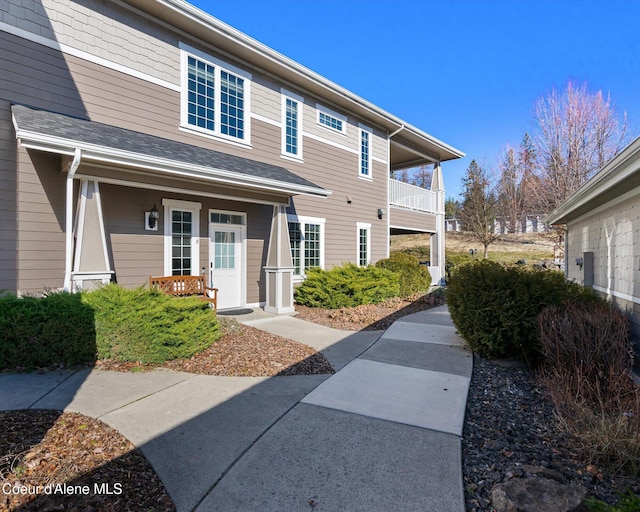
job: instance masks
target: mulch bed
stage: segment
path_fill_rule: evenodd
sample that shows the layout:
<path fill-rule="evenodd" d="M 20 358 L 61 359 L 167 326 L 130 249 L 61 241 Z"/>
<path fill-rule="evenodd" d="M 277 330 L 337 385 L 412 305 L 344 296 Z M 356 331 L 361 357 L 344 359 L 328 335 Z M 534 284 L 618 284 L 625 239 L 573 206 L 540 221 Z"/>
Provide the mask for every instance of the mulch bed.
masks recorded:
<path fill-rule="evenodd" d="M 36 512 L 73 511 L 79 512 L 174 511 L 175 507 L 164 486 L 147 460 L 125 437 L 100 421 L 80 414 L 55 411 L 26 410 L 20 411 L 0 412 L 0 511 L 32 511 Z"/>
<path fill-rule="evenodd" d="M 337 329 L 354 331 L 367 330 L 387 330 L 391 324 L 403 316 L 435 307 L 445 303 L 444 295 L 441 291 L 425 295 L 415 295 L 403 298 L 392 298 L 378 304 L 363 305 L 351 308 L 345 308 L 330 310 L 297 305 L 296 310 L 298 318 Z"/>

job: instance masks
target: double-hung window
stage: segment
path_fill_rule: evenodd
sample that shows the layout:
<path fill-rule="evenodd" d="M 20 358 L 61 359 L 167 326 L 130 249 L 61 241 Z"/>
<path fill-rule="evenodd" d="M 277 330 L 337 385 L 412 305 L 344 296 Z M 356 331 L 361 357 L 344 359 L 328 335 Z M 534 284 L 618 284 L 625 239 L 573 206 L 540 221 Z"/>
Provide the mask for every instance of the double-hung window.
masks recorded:
<path fill-rule="evenodd" d="M 293 216 L 288 216 L 288 221 L 290 244 L 295 276 L 304 276 L 306 270 L 313 267 L 324 267 L 324 229 L 325 219 Z"/>
<path fill-rule="evenodd" d="M 371 260 L 370 252 L 371 240 L 371 224 L 363 223 L 357 223 L 357 258 L 358 266 L 364 267 L 370 264 Z"/>
<path fill-rule="evenodd" d="M 282 97 L 282 155 L 288 157 L 302 160 L 302 118 L 303 98 L 284 89 L 281 89 Z"/>
<path fill-rule="evenodd" d="M 372 142 L 372 131 L 360 124 L 360 136 L 359 140 L 360 144 L 359 159 L 359 176 L 365 178 L 372 179 L 371 164 L 372 158 L 371 148 Z"/>
<path fill-rule="evenodd" d="M 224 139 L 249 144 L 249 121 L 250 115 L 249 106 L 251 74 L 232 66 L 191 47 L 181 43 L 182 63 L 182 103 L 181 126 L 185 129 Z"/>

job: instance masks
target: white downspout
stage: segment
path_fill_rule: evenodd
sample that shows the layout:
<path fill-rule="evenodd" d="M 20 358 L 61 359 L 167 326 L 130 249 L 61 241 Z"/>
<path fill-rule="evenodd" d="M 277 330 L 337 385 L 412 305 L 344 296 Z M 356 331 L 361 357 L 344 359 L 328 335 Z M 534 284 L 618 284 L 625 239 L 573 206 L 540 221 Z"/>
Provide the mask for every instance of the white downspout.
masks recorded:
<path fill-rule="evenodd" d="M 81 161 L 81 152 L 80 148 L 76 148 L 74 152 L 74 157 L 68 168 L 66 183 L 66 195 L 65 232 L 66 239 L 65 258 L 65 262 L 64 291 L 70 292 L 72 287 L 71 279 L 73 259 L 73 179 Z"/>

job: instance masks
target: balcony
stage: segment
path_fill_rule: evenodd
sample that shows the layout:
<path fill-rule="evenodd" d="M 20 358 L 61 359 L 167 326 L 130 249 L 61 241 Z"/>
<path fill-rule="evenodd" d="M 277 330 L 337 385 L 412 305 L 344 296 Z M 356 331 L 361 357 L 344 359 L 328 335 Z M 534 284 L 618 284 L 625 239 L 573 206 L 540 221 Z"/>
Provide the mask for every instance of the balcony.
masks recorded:
<path fill-rule="evenodd" d="M 413 185 L 408 184 L 394 179 L 389 179 L 389 205 L 419 212 L 430 213 L 435 214 L 436 210 L 436 196 L 435 192 Z"/>

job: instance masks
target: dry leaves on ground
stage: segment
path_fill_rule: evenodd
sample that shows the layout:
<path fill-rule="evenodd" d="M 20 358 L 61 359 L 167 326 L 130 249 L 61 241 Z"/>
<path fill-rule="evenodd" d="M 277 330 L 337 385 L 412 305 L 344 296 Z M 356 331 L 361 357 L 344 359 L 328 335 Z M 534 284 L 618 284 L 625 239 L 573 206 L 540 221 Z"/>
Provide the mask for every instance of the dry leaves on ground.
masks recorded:
<path fill-rule="evenodd" d="M 0 412 L 0 511 L 37 511 L 41 512 L 68 511 L 88 512 L 97 511 L 113 512 L 136 511 L 173 511 L 175 508 L 162 483 L 144 456 L 122 435 L 98 420 L 75 413 L 61 413 L 57 411 L 28 410 Z"/>

